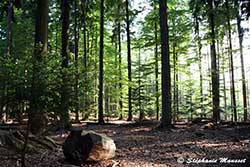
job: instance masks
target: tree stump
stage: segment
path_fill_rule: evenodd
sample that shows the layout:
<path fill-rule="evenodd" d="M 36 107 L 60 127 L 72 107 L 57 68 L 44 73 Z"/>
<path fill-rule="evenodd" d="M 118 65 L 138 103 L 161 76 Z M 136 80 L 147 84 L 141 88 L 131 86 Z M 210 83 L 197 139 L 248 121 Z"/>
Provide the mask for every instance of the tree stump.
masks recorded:
<path fill-rule="evenodd" d="M 83 131 L 79 129 L 74 129 L 76 130 L 72 130 L 70 134 L 65 141 L 63 145 L 63 152 L 65 157 L 68 162 L 75 165 L 79 165 L 87 161 L 100 161 L 110 159 L 114 157 L 116 148 L 114 141 L 110 138 L 102 134 L 100 134 L 90 131 Z"/>

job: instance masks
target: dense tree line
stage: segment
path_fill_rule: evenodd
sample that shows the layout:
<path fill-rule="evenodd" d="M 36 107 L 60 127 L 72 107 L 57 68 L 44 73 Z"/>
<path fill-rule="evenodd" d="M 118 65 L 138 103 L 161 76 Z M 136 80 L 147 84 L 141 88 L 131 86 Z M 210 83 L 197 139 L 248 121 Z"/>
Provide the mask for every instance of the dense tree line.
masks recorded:
<path fill-rule="evenodd" d="M 198 117 L 211 117 L 215 123 L 219 123 L 223 120 L 242 121 L 247 121 L 249 113 L 249 92 L 247 76 L 247 72 L 244 60 L 247 53 L 244 40 L 249 30 L 242 26 L 242 22 L 248 23 L 250 2 L 241 0 L 175 0 L 171 1 L 161 0 L 146 0 L 150 7 L 143 20 L 137 20 L 138 16 L 144 13 L 144 9 L 134 7 L 135 2 L 127 0 L 95 0 L 91 1 L 49 0 L 22 1 L 18 0 L 5 0 L 0 2 L 0 117 L 2 121 L 12 120 L 21 123 L 28 117 L 29 128 L 32 133 L 38 133 L 44 130 L 48 124 L 57 125 L 62 128 L 67 128 L 71 126 L 72 120 L 77 122 L 81 119 L 94 119 L 101 123 L 117 118 L 126 120 L 161 119 L 160 127 L 171 127 L 171 123 L 185 119 L 189 120 Z M 235 64 L 236 60 L 239 60 L 240 79 L 236 80 L 236 75 L 239 71 Z M 235 42 L 239 47 L 235 47 Z"/>

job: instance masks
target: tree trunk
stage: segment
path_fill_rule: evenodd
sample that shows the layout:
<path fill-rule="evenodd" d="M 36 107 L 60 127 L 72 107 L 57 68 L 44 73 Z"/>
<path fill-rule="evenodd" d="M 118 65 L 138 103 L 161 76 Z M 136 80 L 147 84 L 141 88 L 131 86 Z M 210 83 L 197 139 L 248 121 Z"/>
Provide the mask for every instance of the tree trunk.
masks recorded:
<path fill-rule="evenodd" d="M 143 73 L 141 66 L 141 50 L 139 46 L 139 50 L 138 63 L 138 70 L 139 68 L 138 73 L 139 73 L 138 76 L 139 74 L 138 80 L 139 78 L 138 83 L 139 90 L 138 88 L 139 93 L 138 97 L 139 103 L 138 101 L 139 105 L 139 120 L 142 121 L 145 117 L 144 108 L 143 110 L 142 104 L 141 89 L 144 89 L 142 88 L 141 87 L 141 81 L 142 83 L 141 76 L 142 78 L 141 73 L 142 71 Z"/>
<path fill-rule="evenodd" d="M 104 39 L 104 0 L 101 0 L 101 4 L 100 8 L 101 12 L 100 19 L 100 45 L 99 62 L 99 88 L 98 105 L 98 122 L 102 124 L 103 122 L 104 124 L 103 111 L 103 61 Z"/>
<path fill-rule="evenodd" d="M 117 103 L 119 99 L 118 99 L 119 97 L 117 93 L 118 87 L 118 81 L 119 83 L 118 76 L 118 57 L 119 55 L 117 49 L 118 51 L 118 43 L 117 38 L 118 40 L 117 36 L 118 32 L 117 34 L 117 25 L 118 21 L 116 18 L 115 23 L 114 39 L 113 42 L 114 40 L 115 50 L 114 58 L 115 66 L 115 78 L 114 85 L 110 88 L 110 92 L 115 92 L 115 95 L 114 96 L 110 96 L 110 104 L 111 112 L 116 111 L 117 109 L 118 103 Z"/>
<path fill-rule="evenodd" d="M 121 29 L 120 18 L 118 21 L 118 49 L 119 59 L 118 57 L 119 61 L 118 63 L 119 79 L 119 105 L 120 115 L 119 119 L 122 120 L 123 118 L 123 103 L 122 98 L 123 94 L 122 89 L 122 64 L 121 49 Z M 118 6 L 118 13 L 120 16 L 120 8 L 121 8 L 119 4 Z"/>
<path fill-rule="evenodd" d="M 205 112 L 203 103 L 204 99 L 203 94 L 203 80 L 202 65 L 202 58 L 201 51 L 202 47 L 200 33 L 200 28 L 199 28 L 200 26 L 198 18 L 196 16 L 195 20 L 196 28 L 197 41 L 198 51 L 198 62 L 199 74 L 200 84 L 199 82 L 200 86 L 200 94 L 201 116 L 202 117 L 204 116 L 204 112 Z"/>
<path fill-rule="evenodd" d="M 224 53 L 224 49 L 222 49 L 221 52 L 221 56 L 223 60 L 222 62 L 223 62 L 222 66 L 223 82 L 223 92 L 224 108 L 224 118 L 226 122 L 227 120 L 227 97 L 226 86 L 225 71 L 225 67 L 226 61 Z M 223 48 L 223 44 L 221 41 L 221 48 Z"/>
<path fill-rule="evenodd" d="M 176 35 L 175 22 L 176 21 L 172 20 L 173 26 L 173 38 L 174 36 L 173 41 L 173 77 L 174 75 L 173 84 L 173 102 L 172 100 L 173 106 L 173 121 L 176 122 L 178 109 L 178 90 L 177 86 L 178 74 L 177 69 L 178 57 L 176 49 L 177 46 L 176 41 Z"/>
<path fill-rule="evenodd" d="M 235 88 L 234 77 L 234 66 L 232 48 L 232 43 L 231 32 L 230 15 L 228 0 L 226 0 L 227 16 L 228 36 L 229 44 L 230 66 L 231 83 L 232 85 L 231 84 L 232 98 L 232 103 L 234 119 L 235 123 L 237 121 L 237 117 L 236 102 Z"/>
<path fill-rule="evenodd" d="M 174 100 L 174 114 L 173 119 L 175 123 L 178 119 L 179 107 L 179 100 L 178 96 L 179 98 L 178 92 L 179 92 L 178 88 L 179 90 L 178 85 L 178 67 L 177 69 L 178 61 L 178 56 L 176 52 L 176 49 L 175 50 L 173 54 L 174 54 L 174 98 L 173 96 Z M 176 46 L 174 47 L 176 48 Z"/>
<path fill-rule="evenodd" d="M 62 80 L 61 95 L 61 102 L 60 121 L 60 126 L 64 128 L 68 128 L 69 125 L 70 127 L 69 118 L 69 93 L 70 95 L 69 88 L 69 77 L 68 73 L 69 61 L 69 28 L 70 18 L 69 20 L 70 14 L 70 1 L 68 0 L 62 0 L 62 48 L 61 52 L 62 56 L 62 76 L 63 82 Z"/>
<path fill-rule="evenodd" d="M 131 84 L 132 80 L 131 71 L 131 56 L 130 39 L 130 25 L 129 8 L 129 4 L 128 0 L 126 0 L 126 24 L 127 40 L 127 55 L 128 71 L 128 82 L 129 80 L 128 87 L 128 119 L 126 120 L 131 121 L 132 121 L 133 116 L 132 113 L 132 89 Z"/>
<path fill-rule="evenodd" d="M 38 0 L 37 2 L 37 6 L 35 24 L 35 46 L 33 58 L 33 69 L 32 82 L 31 93 L 30 110 L 29 115 L 30 131 L 35 134 L 41 132 L 46 125 L 44 117 L 44 107 L 41 102 L 41 98 L 43 94 L 44 84 L 43 76 L 42 75 L 43 58 L 47 53 L 47 39 L 48 31 L 47 33 L 48 21 L 48 0 Z"/>
<path fill-rule="evenodd" d="M 109 104 L 110 103 L 109 98 L 109 86 L 110 85 L 106 84 L 104 86 L 104 110 L 106 114 L 107 117 L 108 114 L 110 109 Z"/>
<path fill-rule="evenodd" d="M 78 16 L 77 11 L 78 13 L 77 9 L 78 7 L 77 0 L 74 0 L 74 41 L 75 45 L 74 49 L 75 59 L 75 71 L 76 69 L 75 80 L 74 90 L 75 92 L 75 119 L 78 123 L 79 121 L 79 92 L 78 88 L 79 82 L 78 59 L 78 45 L 79 41 L 78 24 Z"/>
<path fill-rule="evenodd" d="M 209 14 L 209 18 L 210 34 L 211 40 L 212 42 L 210 46 L 211 52 L 211 68 L 212 86 L 212 93 L 213 115 L 213 119 L 216 124 L 220 121 L 220 109 L 219 87 L 219 76 L 217 64 L 217 60 L 215 44 L 215 32 L 214 13 L 214 0 L 210 0 L 212 1 L 209 1 L 209 10 L 210 8 Z"/>
<path fill-rule="evenodd" d="M 87 9 L 86 11 L 87 7 L 86 5 L 87 1 L 85 0 L 83 0 L 82 5 L 82 13 L 83 11 L 82 19 L 83 33 L 82 31 L 83 35 L 83 61 L 84 69 L 83 74 L 84 72 L 84 78 L 83 78 L 85 84 L 87 82 L 87 75 L 86 77 L 87 71 L 87 61 L 88 63 L 87 54 L 88 54 L 87 51 L 88 50 L 87 47 L 87 30 L 86 21 Z M 83 91 L 84 89 L 83 104 L 83 105 L 85 113 L 82 114 L 86 115 L 83 117 L 86 117 L 87 111 L 87 107 L 88 93 L 87 86 L 88 85 L 84 84 Z"/>
<path fill-rule="evenodd" d="M 32 66 L 33 64 L 32 85 L 31 90 L 30 105 L 30 109 L 28 115 L 28 119 L 29 117 L 28 123 L 32 125 L 31 126 L 30 131 L 35 134 L 41 132 L 43 129 L 45 125 L 42 123 L 44 123 L 43 116 L 43 106 L 39 105 L 41 104 L 39 99 L 42 95 L 42 88 L 43 86 L 41 80 L 42 76 L 41 75 L 42 68 L 41 70 L 42 59 L 47 53 L 47 26 L 48 2 L 39 0 L 37 3 L 37 10 L 35 18 L 35 45 L 33 59 Z M 30 127 L 29 124 L 28 127 Z M 41 16 L 46 16 L 44 17 Z"/>
<path fill-rule="evenodd" d="M 239 42 L 240 52 L 241 68 L 242 84 L 242 94 L 244 111 L 244 121 L 246 122 L 248 118 L 247 117 L 247 103 L 246 86 L 245 69 L 244 66 L 243 49 L 243 44 L 242 46 L 244 33 L 243 30 L 241 26 L 241 18 L 239 14 L 239 10 L 237 13 L 237 26 Z M 236 1 L 236 4 L 238 8 L 239 6 L 238 1 Z"/>
<path fill-rule="evenodd" d="M 175 123 L 177 114 L 177 107 L 176 109 L 177 103 L 177 96 L 176 98 L 177 92 L 177 88 L 176 90 L 177 85 L 176 81 L 177 77 L 176 78 L 177 73 L 176 71 L 177 61 L 176 46 L 176 42 L 174 41 L 173 44 L 173 77 L 174 75 L 173 82 L 174 82 L 173 85 L 173 102 L 172 100 L 173 106 L 173 120 Z M 174 40 L 175 40 L 175 31 L 174 33 Z M 175 26 L 173 23 L 173 27 Z"/>
<path fill-rule="evenodd" d="M 161 77 L 162 81 L 162 116 L 161 123 L 160 127 L 165 127 L 169 128 L 171 125 L 171 96 L 170 89 L 171 91 L 170 84 L 171 86 L 170 67 L 170 62 L 169 43 L 168 26 L 167 21 L 168 23 L 167 16 L 167 7 L 166 0 L 159 0 L 159 4 L 160 8 L 159 7 L 160 22 L 161 42 L 161 53 L 162 73 Z"/>
<path fill-rule="evenodd" d="M 158 17 L 156 17 L 154 28 L 155 28 L 155 35 L 154 33 L 155 37 L 155 89 L 156 97 L 155 101 L 156 109 L 156 119 L 159 120 L 159 86 L 158 75 L 159 71 L 158 62 L 158 30 L 157 23 L 158 23 L 157 21 Z M 155 2 L 154 9 L 156 12 L 156 4 Z"/>
<path fill-rule="evenodd" d="M 95 44 L 94 51 L 95 49 L 94 56 L 95 54 L 94 59 L 94 66 L 96 70 L 98 67 L 98 28 L 96 25 L 94 30 L 95 34 L 95 40 L 94 42 Z M 98 73 L 95 69 L 94 74 L 94 88 L 95 94 L 98 94 Z M 95 96 L 95 105 L 96 103 L 98 107 L 98 98 L 99 97 Z M 96 109 L 95 115 L 95 119 L 97 117 L 98 113 L 98 109 Z"/>

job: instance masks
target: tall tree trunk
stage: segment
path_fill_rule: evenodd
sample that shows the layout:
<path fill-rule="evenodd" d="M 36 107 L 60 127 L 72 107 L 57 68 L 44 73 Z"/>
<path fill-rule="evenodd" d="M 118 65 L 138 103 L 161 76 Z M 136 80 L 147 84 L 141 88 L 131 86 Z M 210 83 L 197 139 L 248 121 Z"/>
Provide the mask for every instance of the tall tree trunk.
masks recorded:
<path fill-rule="evenodd" d="M 154 36 L 155 34 L 155 89 L 156 97 L 155 101 L 156 109 L 156 119 L 159 120 L 159 86 L 158 75 L 159 71 L 158 62 L 158 32 L 157 23 L 158 23 L 157 21 L 158 17 L 156 17 L 155 26 L 154 24 L 155 28 L 154 26 L 155 30 L 154 29 L 155 33 Z M 156 11 L 156 3 L 154 6 L 154 10 Z"/>
<path fill-rule="evenodd" d="M 86 11 L 87 7 L 87 3 L 86 5 L 87 1 L 85 0 L 83 0 L 82 4 L 81 8 L 82 6 L 82 11 L 83 13 L 82 18 L 83 34 L 83 57 L 84 73 L 83 71 L 84 75 L 84 83 L 88 82 L 87 81 L 87 76 L 86 78 L 87 70 L 87 60 L 88 62 L 87 57 L 87 30 L 86 21 L 87 9 Z M 85 112 L 83 114 L 86 119 L 87 114 L 88 116 L 87 109 L 87 99 L 88 99 L 87 97 L 88 93 L 87 86 L 85 83 L 83 89 L 84 90 L 83 103 L 84 110 Z"/>
<path fill-rule="evenodd" d="M 101 12 L 100 19 L 100 45 L 99 62 L 99 88 L 98 105 L 98 122 L 102 124 L 103 122 L 104 124 L 103 111 L 103 61 L 104 39 L 104 0 L 101 0 L 101 4 L 100 8 Z"/>
<path fill-rule="evenodd" d="M 127 55 L 128 71 L 128 82 L 129 80 L 128 89 L 128 119 L 126 120 L 131 121 L 133 117 L 132 112 L 132 89 L 131 84 L 132 80 L 131 71 L 131 56 L 130 39 L 130 25 L 129 8 L 129 4 L 128 0 L 126 0 L 126 24 L 127 40 Z"/>
<path fill-rule="evenodd" d="M 200 24 L 198 19 L 196 16 L 195 20 L 196 28 L 197 41 L 198 51 L 198 61 L 199 75 L 200 83 L 199 81 L 200 87 L 200 97 L 201 113 L 202 111 L 201 115 L 202 117 L 204 116 L 204 112 L 205 112 L 203 103 L 204 99 L 203 92 L 203 80 L 202 65 L 202 58 L 201 51 L 202 47 L 200 33 Z"/>
<path fill-rule="evenodd" d="M 70 1 L 68 0 L 62 0 L 62 36 L 61 34 L 62 40 L 62 47 L 61 51 L 62 59 L 62 76 L 63 82 L 62 80 L 61 95 L 61 106 L 60 121 L 61 127 L 68 128 L 69 125 L 70 127 L 69 118 L 69 77 L 68 73 L 69 63 L 69 35 L 70 7 Z"/>
<path fill-rule="evenodd" d="M 119 61 L 118 67 L 119 75 L 119 105 L 120 115 L 119 119 L 122 120 L 123 118 L 123 104 L 122 97 L 123 99 L 122 95 L 123 97 L 122 86 L 122 64 L 121 49 L 121 27 L 120 18 L 118 21 L 118 49 L 119 59 L 118 57 Z M 121 8 L 120 10 L 121 6 L 119 4 L 118 7 L 118 13 L 120 17 L 120 12 Z"/>
<path fill-rule="evenodd" d="M 215 44 L 215 31 L 214 12 L 214 0 L 210 0 L 212 1 L 209 1 L 209 20 L 210 32 L 211 42 L 210 46 L 211 52 L 211 68 L 212 86 L 212 93 L 213 115 L 213 119 L 216 124 L 220 121 L 220 109 L 219 87 L 219 76 L 217 64 L 217 60 Z"/>
<path fill-rule="evenodd" d="M 173 41 L 173 74 L 174 72 L 173 77 L 174 75 L 173 84 L 173 102 L 172 100 L 173 106 L 173 121 L 175 122 L 177 118 L 178 102 L 178 90 L 177 86 L 178 84 L 177 82 L 178 78 L 177 65 L 178 61 L 178 57 L 176 49 L 177 46 L 176 41 L 176 27 L 175 22 L 176 21 L 172 20 L 173 28 L 173 38 L 174 36 Z"/>
<path fill-rule="evenodd" d="M 225 71 L 226 61 L 224 53 L 223 44 L 221 41 L 221 49 L 222 47 L 221 52 L 222 62 L 223 62 L 222 66 L 223 82 L 223 92 L 224 108 L 224 118 L 226 122 L 227 120 L 227 99 L 226 84 Z"/>
<path fill-rule="evenodd" d="M 75 119 L 78 123 L 79 121 L 79 92 L 78 88 L 79 82 L 79 77 L 78 60 L 78 45 L 79 41 L 78 24 L 78 13 L 77 9 L 78 7 L 77 0 L 74 0 L 74 39 L 75 47 L 74 45 L 75 62 L 75 68 L 76 72 L 75 77 L 75 83 L 74 87 L 75 95 L 75 115 L 76 113 L 75 118 Z"/>
<path fill-rule="evenodd" d="M 177 69 L 176 65 L 177 67 L 177 61 L 176 46 L 176 42 L 174 41 L 173 44 L 173 77 L 174 75 L 173 80 L 173 102 L 172 100 L 173 108 L 173 119 L 174 123 L 176 121 L 177 109 L 176 111 L 177 107 L 176 109 L 177 103 L 177 97 L 176 99 L 177 92 L 176 85 L 177 87 L 176 78 L 177 80 L 176 74 L 177 76 L 176 67 Z M 175 31 L 174 33 L 174 40 L 175 40 Z M 174 23 L 173 26 L 175 26 Z"/>
<path fill-rule="evenodd" d="M 244 121 L 246 122 L 248 118 L 247 117 L 247 103 L 246 86 L 245 69 L 244 66 L 243 49 L 243 44 L 242 46 L 244 33 L 243 30 L 241 26 L 241 18 L 239 13 L 240 11 L 237 12 L 237 26 L 239 42 L 240 52 L 241 68 L 242 84 L 242 96 L 243 100 L 244 114 Z M 240 9 L 240 7 L 238 3 L 238 0 L 236 2 L 236 7 L 238 7 L 239 8 L 238 10 Z"/>
<path fill-rule="evenodd" d="M 207 76 L 208 78 L 211 77 L 211 59 L 210 61 L 211 57 L 210 52 L 209 53 L 210 48 L 208 46 L 207 48 L 207 55 L 206 53 L 207 60 L 206 58 L 207 64 Z M 207 96 L 212 97 L 212 81 L 210 80 L 208 80 L 208 85 L 207 90 L 209 95 Z M 212 101 L 211 102 L 212 104 Z"/>
<path fill-rule="evenodd" d="M 109 86 L 110 85 L 106 84 L 104 86 L 104 110 L 106 114 L 107 117 L 110 109 L 109 104 L 110 101 L 109 100 Z"/>
<path fill-rule="evenodd" d="M 231 84 L 232 98 L 232 105 L 233 109 L 234 119 L 235 123 L 237 121 L 237 117 L 236 102 L 235 88 L 234 77 L 234 66 L 232 48 L 232 44 L 231 31 L 230 16 L 230 12 L 229 7 L 228 0 L 226 0 L 227 16 L 228 36 L 229 34 L 228 38 L 229 42 L 229 47 L 230 63 L 230 68 L 231 82 L 232 86 Z"/>
<path fill-rule="evenodd" d="M 178 92 L 179 92 L 178 87 L 178 67 L 177 69 L 178 61 L 178 55 L 176 51 L 176 46 L 173 48 L 175 48 L 173 53 L 174 55 L 173 59 L 174 57 L 174 97 L 173 95 L 174 100 L 173 105 L 174 103 L 174 111 L 173 120 L 175 123 L 178 119 L 177 116 L 178 118 L 179 106 L 179 100 L 178 95 L 179 97 Z"/>
<path fill-rule="evenodd" d="M 94 66 L 96 70 L 98 67 L 98 28 L 97 26 L 93 26 L 95 27 L 95 40 L 94 42 L 95 44 L 94 51 L 95 49 L 94 56 L 95 54 L 94 59 Z M 96 71 L 94 71 L 94 86 L 95 94 L 98 94 L 98 72 Z M 99 97 L 95 96 L 95 104 L 97 104 L 97 107 L 98 105 L 98 98 Z M 95 118 L 97 118 L 98 112 L 98 107 L 97 108 L 95 114 Z"/>
<path fill-rule="evenodd" d="M 38 0 L 37 2 L 37 6 L 35 24 L 35 46 L 33 58 L 33 69 L 32 82 L 31 93 L 30 110 L 29 115 L 30 131 L 35 134 L 41 132 L 46 124 L 45 125 L 44 111 L 44 107 L 41 102 L 41 98 L 43 94 L 44 84 L 42 69 L 43 65 L 43 58 L 47 53 L 47 39 L 48 31 L 47 33 L 48 21 L 48 0 Z"/>
<path fill-rule="evenodd" d="M 144 119 L 145 117 L 144 108 L 143 110 L 142 104 L 141 89 L 144 89 L 142 88 L 141 87 L 141 81 L 142 83 L 141 76 L 142 78 L 141 73 L 142 71 L 143 73 L 141 66 L 141 49 L 139 46 L 139 50 L 138 63 L 138 69 L 139 69 L 138 71 L 139 75 L 138 80 L 139 78 L 138 83 L 139 90 L 138 88 L 139 93 L 138 97 L 139 103 L 138 101 L 139 105 L 139 119 L 140 121 Z"/>
<path fill-rule="evenodd" d="M 162 117 L 160 127 L 165 127 L 169 128 L 171 125 L 171 96 L 170 89 L 171 91 L 170 85 L 171 87 L 170 67 L 169 38 L 168 23 L 167 16 L 167 7 L 166 0 L 159 0 L 159 7 L 160 22 L 161 42 L 161 53 L 162 73 L 161 77 L 162 81 Z"/>

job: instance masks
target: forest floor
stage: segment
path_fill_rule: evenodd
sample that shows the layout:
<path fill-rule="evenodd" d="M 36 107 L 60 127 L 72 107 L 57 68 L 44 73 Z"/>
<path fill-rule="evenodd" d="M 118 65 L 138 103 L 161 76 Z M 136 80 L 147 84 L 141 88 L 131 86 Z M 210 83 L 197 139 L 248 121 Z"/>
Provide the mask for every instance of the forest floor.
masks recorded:
<path fill-rule="evenodd" d="M 115 140 L 117 149 L 116 156 L 111 160 L 95 163 L 82 164 L 82 167 L 169 167 L 196 166 L 198 167 L 207 166 L 250 166 L 250 126 L 248 125 L 237 126 L 227 125 L 221 125 L 217 127 L 208 127 L 200 124 L 190 125 L 176 125 L 172 130 L 154 130 L 158 123 L 154 121 L 143 122 L 145 123 L 130 124 L 118 122 L 108 125 L 82 124 L 76 126 L 82 126 L 84 130 L 92 130 L 96 132 L 105 134 Z M 27 167 L 74 167 L 66 162 L 65 161 L 61 148 L 54 150 L 45 150 L 44 152 L 37 154 L 28 154 L 26 158 L 27 162 L 26 163 Z M 6 158 L 6 154 L 11 154 L 11 150 L 4 150 L 0 147 L 0 167 L 11 167 L 20 166 L 18 158 L 14 156 L 10 158 Z M 60 143 L 63 143 L 68 133 L 61 134 L 50 136 Z M 214 161 L 214 163 L 198 163 L 199 159 L 201 161 Z M 241 163 L 235 163 L 235 159 L 241 161 Z"/>

